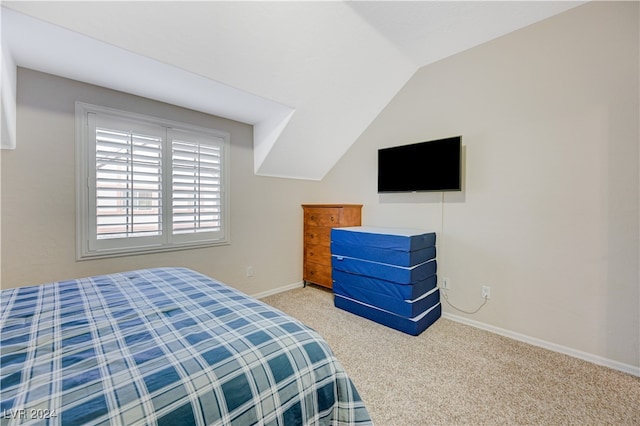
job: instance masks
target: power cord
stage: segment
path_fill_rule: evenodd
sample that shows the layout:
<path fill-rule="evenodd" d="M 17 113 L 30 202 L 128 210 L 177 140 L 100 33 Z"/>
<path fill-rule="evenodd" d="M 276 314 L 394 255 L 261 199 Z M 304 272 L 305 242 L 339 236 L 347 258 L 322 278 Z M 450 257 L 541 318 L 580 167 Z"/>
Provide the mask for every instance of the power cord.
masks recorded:
<path fill-rule="evenodd" d="M 476 310 L 472 311 L 467 311 L 459 308 L 455 306 L 449 301 L 447 292 L 445 288 L 440 287 L 441 293 L 444 297 L 444 298 L 448 305 L 455 309 L 455 310 L 468 314 L 474 314 L 478 312 L 487 302 L 489 297 L 485 296 L 483 302 Z"/>
<path fill-rule="evenodd" d="M 467 311 L 459 308 L 455 306 L 449 301 L 448 297 L 447 290 L 439 286 L 442 295 L 449 306 L 458 311 L 463 313 L 470 314 L 474 314 L 478 312 L 488 301 L 488 297 L 486 295 L 483 302 L 476 310 L 472 311 Z M 441 219 L 440 242 L 440 246 L 438 252 L 438 257 L 442 257 L 444 250 L 444 243 L 442 237 L 444 233 L 444 191 L 441 194 Z"/>

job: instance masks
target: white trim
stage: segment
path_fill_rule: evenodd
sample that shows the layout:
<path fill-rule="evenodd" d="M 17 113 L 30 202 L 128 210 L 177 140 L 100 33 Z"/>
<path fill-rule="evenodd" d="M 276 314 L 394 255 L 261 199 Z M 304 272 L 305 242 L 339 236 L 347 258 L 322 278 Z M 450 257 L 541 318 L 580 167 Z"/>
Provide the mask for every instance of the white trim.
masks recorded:
<path fill-rule="evenodd" d="M 443 312 L 441 317 L 457 322 L 487 331 L 529 344 L 584 360 L 599 365 L 607 367 L 639 377 L 640 377 L 640 366 L 635 366 L 599 356 L 540 339 L 497 327 L 484 323 L 462 317 L 451 313 Z"/>
<path fill-rule="evenodd" d="M 504 329 L 449 313 L 443 312 L 441 317 L 457 322 L 500 335 L 509 338 L 559 353 L 567 355 L 629 374 L 640 377 L 640 367 L 635 366 L 581 351 L 561 345 L 508 330 Z M 298 282 L 263 292 L 252 295 L 255 299 L 260 299 L 283 292 L 303 287 L 304 282 Z"/>
<path fill-rule="evenodd" d="M 7 44 L 2 40 L 0 43 L 1 54 L 0 61 L 0 149 L 10 149 L 12 150 L 16 148 L 17 127 L 16 115 L 17 117 L 17 68 L 12 55 Z M 5 9 L 0 6 L 0 20 Z M 0 39 L 2 38 L 2 34 L 0 34 Z"/>
<path fill-rule="evenodd" d="M 266 297 L 284 292 L 295 289 L 304 287 L 304 283 L 302 281 L 287 285 L 255 294 L 250 296 L 257 299 L 261 299 Z"/>

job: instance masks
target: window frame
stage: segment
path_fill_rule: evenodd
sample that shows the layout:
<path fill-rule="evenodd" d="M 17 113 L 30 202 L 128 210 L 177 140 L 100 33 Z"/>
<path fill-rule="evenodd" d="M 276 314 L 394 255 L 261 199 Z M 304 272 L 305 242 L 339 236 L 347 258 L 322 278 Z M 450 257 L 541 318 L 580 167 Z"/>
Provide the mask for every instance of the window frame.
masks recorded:
<path fill-rule="evenodd" d="M 76 139 L 76 260 L 84 260 L 181 250 L 230 244 L 230 198 L 229 194 L 230 136 L 228 132 L 173 121 L 161 118 L 80 102 L 75 102 Z M 162 128 L 164 133 L 162 141 L 162 168 L 160 173 L 162 177 L 161 220 L 162 228 L 159 236 L 150 238 L 144 237 L 111 238 L 107 240 L 97 238 L 96 181 L 96 143 L 95 126 L 93 118 L 98 117 L 108 120 L 132 122 L 134 126 Z M 173 233 L 173 187 L 172 174 L 174 166 L 172 151 L 172 143 L 176 134 L 188 134 L 203 140 L 202 144 L 217 146 L 220 150 L 220 230 L 207 232 Z"/>

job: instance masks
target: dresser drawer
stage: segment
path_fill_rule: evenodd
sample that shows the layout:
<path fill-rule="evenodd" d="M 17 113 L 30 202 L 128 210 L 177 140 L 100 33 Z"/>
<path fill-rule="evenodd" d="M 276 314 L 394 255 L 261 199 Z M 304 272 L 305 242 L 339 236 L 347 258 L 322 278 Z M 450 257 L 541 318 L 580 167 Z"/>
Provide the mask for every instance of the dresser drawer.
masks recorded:
<path fill-rule="evenodd" d="M 304 251 L 305 261 L 310 262 L 318 263 L 324 265 L 331 266 L 331 251 L 330 246 L 324 245 L 309 244 L 305 247 Z"/>
<path fill-rule="evenodd" d="M 361 225 L 361 211 L 362 205 L 356 204 L 302 204 L 304 221 L 303 230 L 304 245 L 303 260 L 303 275 L 304 285 L 308 282 L 328 288 L 332 288 L 333 283 L 332 278 L 331 253 L 331 229 L 336 227 L 357 226 Z"/>
<path fill-rule="evenodd" d="M 317 284 L 330 288 L 332 287 L 332 267 L 329 265 L 323 265 L 313 262 L 308 261 L 304 263 L 304 280 Z"/>
<path fill-rule="evenodd" d="M 325 208 L 323 209 L 309 209 L 305 211 L 305 223 L 311 226 L 326 227 L 332 227 L 340 225 L 341 208 Z"/>
<path fill-rule="evenodd" d="M 330 247 L 331 228 L 312 226 L 305 226 L 304 232 L 305 244 L 320 245 Z"/>

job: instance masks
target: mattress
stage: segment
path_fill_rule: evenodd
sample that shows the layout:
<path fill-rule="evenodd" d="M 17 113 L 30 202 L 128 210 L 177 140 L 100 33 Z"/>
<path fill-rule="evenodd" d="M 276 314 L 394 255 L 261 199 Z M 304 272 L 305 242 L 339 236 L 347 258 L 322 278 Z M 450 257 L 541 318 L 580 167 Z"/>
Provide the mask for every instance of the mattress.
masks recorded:
<path fill-rule="evenodd" d="M 417 281 L 422 281 L 435 274 L 437 267 L 436 260 L 432 259 L 416 265 L 408 267 L 394 265 L 380 262 L 376 262 L 355 258 L 342 256 L 332 255 L 332 267 L 336 270 L 377 278 L 382 280 L 391 281 L 401 284 L 410 284 Z"/>
<path fill-rule="evenodd" d="M 347 284 L 351 287 L 357 287 L 361 290 L 369 290 L 385 296 L 403 300 L 410 300 L 417 299 L 437 286 L 437 275 L 432 275 L 423 280 L 416 281 L 408 284 L 401 284 L 372 277 L 354 274 L 334 269 L 332 275 L 334 283 Z"/>
<path fill-rule="evenodd" d="M 416 336 L 420 334 L 436 321 L 441 315 L 441 304 L 438 303 L 417 317 L 409 318 L 398 315 L 378 308 L 360 301 L 336 294 L 334 297 L 334 303 L 336 307 L 347 311 L 402 332 Z"/>
<path fill-rule="evenodd" d="M 338 256 L 358 258 L 371 261 L 380 262 L 401 266 L 411 266 L 423 263 L 436 257 L 436 247 L 432 246 L 411 251 L 407 251 L 393 250 L 369 246 L 360 246 L 344 244 L 333 242 L 331 244 L 331 253 Z"/>
<path fill-rule="evenodd" d="M 412 251 L 424 249 L 435 245 L 436 237 L 436 233 L 418 229 L 404 228 L 391 228 L 379 227 L 360 226 L 354 227 L 333 228 L 331 232 L 331 241 L 341 245 L 366 246 L 390 250 L 405 251 Z"/>
<path fill-rule="evenodd" d="M 367 410 L 356 389 L 324 339 L 317 333 L 292 317 L 202 274 L 183 268 L 155 268 L 0 291 L 0 328 L 1 361 L 0 384 L 0 409 L 3 413 L 2 424 L 125 425 L 300 425 L 305 424 L 360 425 L 371 424 Z"/>
<path fill-rule="evenodd" d="M 334 281 L 333 288 L 334 294 L 347 297 L 395 314 L 406 317 L 416 317 L 435 305 L 440 301 L 439 289 L 435 288 L 419 297 L 412 300 L 405 300 L 378 293 L 371 290 L 349 285 L 340 281 Z"/>

